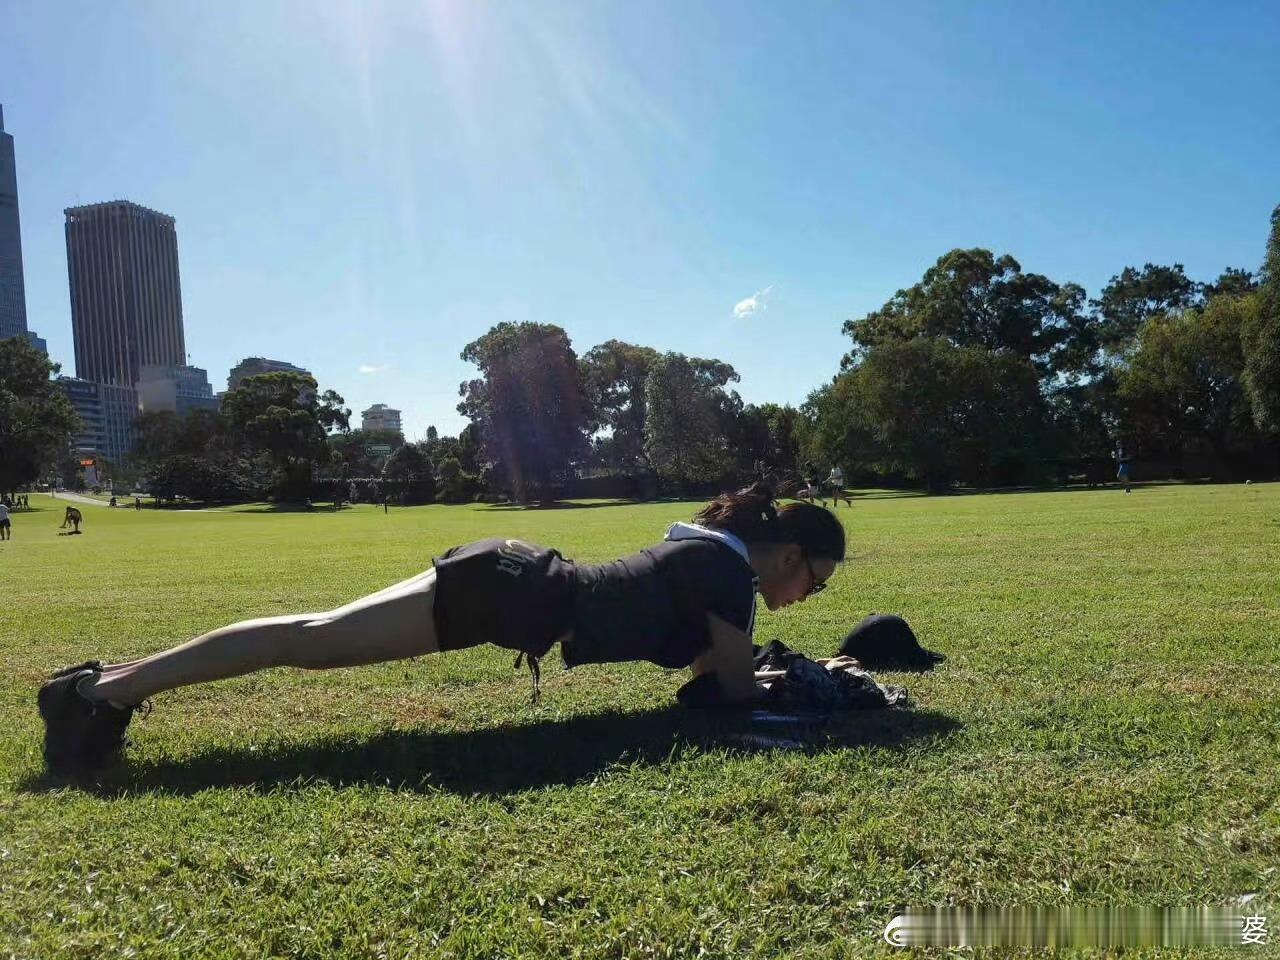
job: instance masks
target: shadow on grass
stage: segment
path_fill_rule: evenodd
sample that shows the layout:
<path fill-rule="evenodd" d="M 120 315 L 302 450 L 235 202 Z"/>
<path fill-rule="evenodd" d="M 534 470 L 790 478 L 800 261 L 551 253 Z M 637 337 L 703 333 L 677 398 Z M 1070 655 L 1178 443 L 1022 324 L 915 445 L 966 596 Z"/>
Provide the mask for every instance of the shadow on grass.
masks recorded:
<path fill-rule="evenodd" d="M 778 736 L 775 730 L 763 729 L 746 714 L 712 714 L 673 707 L 645 712 L 613 712 L 464 732 L 390 731 L 366 737 L 258 744 L 248 748 L 210 748 L 185 759 L 121 763 L 93 781 L 73 785 L 105 798 L 148 792 L 187 795 L 218 787 L 248 787 L 258 791 L 321 783 L 337 786 L 368 784 L 410 791 L 444 790 L 465 795 L 498 795 L 589 780 L 615 764 L 661 765 L 689 754 L 719 747 L 759 753 L 760 746 L 746 747 L 734 739 L 748 733 Z M 803 749 L 812 754 L 862 747 L 901 749 L 917 741 L 944 739 L 961 728 L 959 722 L 934 711 L 858 711 L 814 722 L 803 738 Z M 19 785 L 22 790 L 35 793 L 69 785 L 41 774 Z"/>

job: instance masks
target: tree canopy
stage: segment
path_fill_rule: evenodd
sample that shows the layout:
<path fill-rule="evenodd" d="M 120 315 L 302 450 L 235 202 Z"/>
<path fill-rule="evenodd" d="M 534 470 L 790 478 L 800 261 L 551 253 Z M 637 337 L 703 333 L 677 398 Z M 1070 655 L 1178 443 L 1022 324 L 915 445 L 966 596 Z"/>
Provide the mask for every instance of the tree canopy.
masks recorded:
<path fill-rule="evenodd" d="M 0 340 L 0 490 L 9 491 L 36 481 L 44 472 L 57 465 L 65 456 L 75 432 L 80 426 L 80 419 L 67 397 L 51 378 L 60 371 L 60 365 L 51 361 L 23 336 Z"/>

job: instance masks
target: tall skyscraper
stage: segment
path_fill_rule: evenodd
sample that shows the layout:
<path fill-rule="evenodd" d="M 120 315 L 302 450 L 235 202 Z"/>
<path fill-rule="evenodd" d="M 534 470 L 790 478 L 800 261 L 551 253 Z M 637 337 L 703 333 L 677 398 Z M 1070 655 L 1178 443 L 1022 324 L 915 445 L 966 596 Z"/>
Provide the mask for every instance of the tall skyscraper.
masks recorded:
<path fill-rule="evenodd" d="M 28 335 L 18 202 L 14 142 L 12 135 L 4 132 L 3 107 L 0 105 L 0 339 Z"/>
<path fill-rule="evenodd" d="M 74 345 L 77 377 L 102 384 L 133 389 L 139 381 L 144 366 L 183 366 L 186 362 L 175 219 L 128 201 L 114 201 L 65 209 L 65 225 Z"/>

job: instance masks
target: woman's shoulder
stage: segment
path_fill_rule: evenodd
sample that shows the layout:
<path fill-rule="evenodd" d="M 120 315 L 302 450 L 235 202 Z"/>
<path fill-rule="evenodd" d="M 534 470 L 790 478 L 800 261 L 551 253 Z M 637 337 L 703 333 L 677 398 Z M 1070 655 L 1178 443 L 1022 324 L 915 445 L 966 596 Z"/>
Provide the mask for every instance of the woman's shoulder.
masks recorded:
<path fill-rule="evenodd" d="M 749 561 L 732 546 L 725 542 L 709 537 L 688 537 L 686 538 L 665 540 L 646 549 L 658 564 L 683 569 L 692 569 L 752 575 Z"/>

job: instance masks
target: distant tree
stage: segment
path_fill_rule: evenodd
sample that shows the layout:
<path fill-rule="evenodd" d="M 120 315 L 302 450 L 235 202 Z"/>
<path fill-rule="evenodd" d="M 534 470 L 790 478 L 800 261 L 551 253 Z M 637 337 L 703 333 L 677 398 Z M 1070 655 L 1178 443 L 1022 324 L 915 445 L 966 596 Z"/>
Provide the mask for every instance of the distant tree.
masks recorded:
<path fill-rule="evenodd" d="M 464 473 L 477 474 L 481 473 L 486 467 L 483 444 L 479 426 L 475 423 L 470 423 L 459 431 L 456 444 L 456 454 Z"/>
<path fill-rule="evenodd" d="M 453 503 L 462 502 L 470 499 L 469 495 L 475 488 L 477 479 L 464 471 L 460 462 L 456 457 L 449 456 L 440 461 L 438 477 L 438 496 L 441 501 Z"/>
<path fill-rule="evenodd" d="M 143 478 L 148 488 L 158 499 L 167 500 L 183 497 L 198 501 L 245 502 L 258 494 L 252 477 L 242 464 L 219 464 L 198 456 L 180 454 L 161 459 L 150 464 Z"/>
<path fill-rule="evenodd" d="M 649 373 L 661 356 L 656 350 L 614 339 L 593 347 L 581 360 L 585 387 L 592 412 L 591 425 L 593 432 L 605 429 L 609 431 L 606 441 L 600 445 L 601 457 L 608 465 L 626 469 L 647 465 L 645 450 L 646 385 Z"/>
<path fill-rule="evenodd" d="M 482 377 L 461 384 L 458 411 L 469 418 L 478 431 L 488 461 L 501 465 L 504 478 L 521 499 L 548 499 L 554 477 L 567 475 L 574 460 L 585 452 L 589 410 L 578 360 L 563 329 L 552 325 L 529 323 L 501 323 L 465 347 L 461 358 L 478 366 Z"/>
<path fill-rule="evenodd" d="M 1047 397 L 1052 434 L 1053 450 L 1064 466 L 1082 469 L 1089 483 L 1105 481 L 1114 475 L 1113 453 L 1118 439 L 1123 438 L 1129 455 L 1141 455 L 1146 444 L 1138 436 L 1124 437 L 1121 428 L 1121 405 L 1118 395 L 1115 369 L 1107 368 L 1088 381 L 1063 386 L 1050 392 Z"/>
<path fill-rule="evenodd" d="M 51 379 L 61 368 L 32 346 L 25 336 L 0 340 L 0 491 L 11 491 L 37 480 L 43 473 L 61 464 L 81 421 L 66 395 Z"/>
<path fill-rule="evenodd" d="M 827 431 L 829 449 L 843 453 L 845 462 L 869 462 L 881 471 L 919 478 L 933 491 L 942 491 L 958 479 L 985 485 L 1018 482 L 1033 478 L 1044 452 L 1046 414 L 1038 386 L 1038 373 L 1029 358 L 1007 351 L 993 351 L 977 347 L 959 347 L 939 338 L 921 338 L 882 344 L 866 353 L 858 365 L 837 378 L 817 409 L 817 429 Z"/>
<path fill-rule="evenodd" d="M 370 452 L 373 446 L 386 446 L 393 452 L 404 444 L 403 434 L 394 430 L 372 430 L 355 429 L 344 432 L 330 433 L 327 438 L 330 448 L 338 455 L 333 467 L 341 476 L 366 478 L 380 475 L 388 454 Z"/>
<path fill-rule="evenodd" d="M 1246 452 L 1255 440 L 1249 402 L 1242 380 L 1244 368 L 1242 332 L 1257 304 L 1249 297 L 1216 297 L 1200 308 L 1150 316 L 1142 327 L 1119 375 L 1119 393 L 1124 404 L 1126 429 L 1160 445 L 1174 457 L 1197 449 L 1211 452 L 1224 467 L 1230 464 L 1234 455 Z"/>
<path fill-rule="evenodd" d="M 1224 296 L 1240 296 L 1249 294 L 1256 290 L 1258 286 L 1252 273 L 1243 269 L 1227 268 L 1214 283 L 1208 284 L 1204 287 L 1205 297 Z"/>
<path fill-rule="evenodd" d="M 131 462 L 144 465 L 172 456 L 176 452 L 181 425 L 181 419 L 175 411 L 161 410 L 143 412 L 133 422 L 135 442 L 127 457 Z"/>
<path fill-rule="evenodd" d="M 1256 298 L 1256 311 L 1246 319 L 1242 333 L 1244 357 L 1243 383 L 1250 400 L 1252 416 L 1257 427 L 1272 433 L 1280 432 L 1280 204 L 1272 211 L 1270 232 Z"/>
<path fill-rule="evenodd" d="M 183 415 L 167 410 L 143 412 L 134 420 L 135 444 L 126 457 L 127 462 L 138 469 L 172 456 L 181 455 L 194 456 L 225 464 L 232 459 L 227 426 L 219 411 L 204 409 L 193 409 Z"/>
<path fill-rule="evenodd" d="M 1196 306 L 1203 300 L 1203 286 L 1186 277 L 1181 263 L 1168 267 L 1146 263 L 1141 271 L 1129 266 L 1112 278 L 1096 300 L 1089 301 L 1099 319 L 1098 328 L 1101 345 L 1114 352 L 1122 349 L 1136 337 L 1144 322 L 1151 317 Z"/>
<path fill-rule="evenodd" d="M 842 361 L 843 370 L 856 365 L 863 353 L 879 345 L 923 338 L 941 339 L 955 346 L 1008 351 L 1033 361 L 1042 377 L 1049 377 L 1065 366 L 1085 364 L 1090 331 L 1088 318 L 1083 314 L 1084 291 L 1075 284 L 1058 285 L 1043 275 L 1023 272 L 1020 263 L 1008 254 L 996 258 L 988 249 L 952 249 L 927 270 L 919 283 L 898 292 L 882 308 L 844 324 L 844 332 L 852 338 L 855 347 Z"/>
<path fill-rule="evenodd" d="M 403 499 L 418 502 L 426 502 L 434 499 L 435 485 L 430 463 L 427 457 L 416 444 L 403 444 L 390 455 L 384 467 L 381 476 L 384 489 L 395 490 Z"/>
<path fill-rule="evenodd" d="M 729 465 L 729 455 L 717 416 L 720 401 L 712 379 L 685 356 L 668 352 L 651 368 L 646 387 L 646 456 L 659 475 L 681 487 L 691 483 L 706 482 L 722 475 Z"/>
<path fill-rule="evenodd" d="M 317 382 L 309 375 L 292 372 L 276 372 L 246 378 L 237 389 L 229 391 L 224 398 L 222 408 L 231 440 L 237 449 L 251 453 L 262 452 L 270 458 L 277 472 L 277 490 L 282 499 L 298 502 L 309 496 L 314 471 L 317 465 L 330 463 L 330 453 L 326 438 L 329 430 L 346 430 L 351 411 L 343 407 L 343 398 L 330 389 L 317 396 Z"/>

